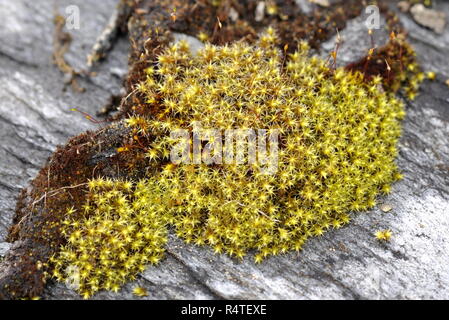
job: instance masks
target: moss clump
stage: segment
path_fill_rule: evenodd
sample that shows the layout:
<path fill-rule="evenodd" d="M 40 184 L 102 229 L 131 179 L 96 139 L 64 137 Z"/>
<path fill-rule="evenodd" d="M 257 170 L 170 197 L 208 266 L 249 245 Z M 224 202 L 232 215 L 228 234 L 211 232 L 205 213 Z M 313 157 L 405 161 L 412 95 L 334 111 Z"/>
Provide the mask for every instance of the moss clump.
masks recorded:
<path fill-rule="evenodd" d="M 347 65 L 346 69 L 350 71 L 358 71 L 364 74 L 365 81 L 370 81 L 375 77 L 379 76 L 383 79 L 382 83 L 384 88 L 390 92 L 394 93 L 401 92 L 410 100 L 414 100 L 418 93 L 421 83 L 425 80 L 426 76 L 423 72 L 416 59 L 416 54 L 411 45 L 407 43 L 404 33 L 400 33 L 396 34 L 392 32 L 388 43 L 384 46 L 374 50 L 367 56 L 356 62 Z"/>
<path fill-rule="evenodd" d="M 147 79 L 139 85 L 140 94 L 145 95 L 148 105 L 147 116 L 134 116 L 126 120 L 132 130 L 136 146 L 146 154 L 150 175 L 139 183 L 108 182 L 106 188 L 100 187 L 106 182 L 92 182 L 82 219 L 69 219 L 63 229 L 68 242 L 54 262 L 58 266 L 56 276 L 62 280 L 61 271 L 70 264 L 84 270 L 82 288 L 88 295 L 101 288 L 112 289 L 131 278 L 155 257 L 159 261 L 166 235 L 165 224 L 173 226 L 177 235 L 189 243 L 211 245 L 217 253 L 223 252 L 241 259 L 249 250 L 256 250 L 255 261 L 259 262 L 268 256 L 301 249 L 307 238 L 320 235 L 330 228 L 338 228 L 349 221 L 349 212 L 373 208 L 377 194 L 390 192 L 390 184 L 400 177 L 395 161 L 397 153 L 396 144 L 401 132 L 400 120 L 404 117 L 403 103 L 381 89 L 382 78 L 376 77 L 366 83 L 362 74 L 330 69 L 322 59 L 308 57 L 308 45 L 304 43 L 286 59 L 277 47 L 275 31 L 269 28 L 254 47 L 240 42 L 224 47 L 208 45 L 195 56 L 191 54 L 186 43 L 174 44 L 158 57 L 158 62 L 147 70 Z M 179 141 L 170 136 L 171 131 L 182 128 L 190 132 L 198 121 L 203 129 L 236 129 L 249 128 L 280 132 L 277 171 L 266 174 L 259 163 L 231 164 L 175 164 L 170 162 L 170 152 Z M 141 145 L 138 138 L 143 136 L 150 145 Z M 119 149 L 122 154 L 132 149 L 133 145 Z M 212 149 L 218 141 L 208 141 Z M 131 226 L 129 233 L 123 232 Z M 131 267 L 125 266 L 132 260 Z"/>
<path fill-rule="evenodd" d="M 167 238 L 167 230 L 165 226 L 164 215 L 158 202 L 157 193 L 153 193 L 146 183 L 142 182 L 135 184 L 128 182 L 97 179 L 89 181 L 89 193 L 88 200 L 79 213 L 74 209 L 67 210 L 66 218 L 63 222 L 62 234 L 67 237 L 67 244 L 62 247 L 59 253 L 49 260 L 55 265 L 53 276 L 58 280 L 67 282 L 86 298 L 102 289 L 117 291 L 126 282 L 133 279 L 138 273 L 144 271 L 146 264 L 154 264 L 161 260 Z"/>

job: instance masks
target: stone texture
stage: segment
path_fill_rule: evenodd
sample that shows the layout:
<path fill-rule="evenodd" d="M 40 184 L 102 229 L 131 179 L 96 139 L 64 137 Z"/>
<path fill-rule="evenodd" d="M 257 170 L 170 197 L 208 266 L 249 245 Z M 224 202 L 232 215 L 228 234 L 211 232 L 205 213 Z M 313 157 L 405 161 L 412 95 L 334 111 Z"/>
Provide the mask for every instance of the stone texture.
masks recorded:
<path fill-rule="evenodd" d="M 415 21 L 423 26 L 427 27 L 431 29 L 437 33 L 442 34 L 444 31 L 446 24 L 446 15 L 444 12 L 438 11 L 431 9 L 426 8 L 423 4 L 415 4 L 410 10 L 411 13 Z"/>
<path fill-rule="evenodd" d="M 11 248 L 11 244 L 6 242 L 0 242 L 0 259 L 5 256 L 6 252 Z"/>
<path fill-rule="evenodd" d="M 400 16 L 410 33 L 410 38 L 425 69 L 436 71 L 439 78 L 434 82 L 425 82 L 417 100 L 407 104 L 408 114 L 404 122 L 404 134 L 400 144 L 399 164 L 405 175 L 405 180 L 395 184 L 391 195 L 379 199 L 379 206 L 372 210 L 354 215 L 352 223 L 340 230 L 328 232 L 322 237 L 309 240 L 302 252 L 272 258 L 256 266 L 250 256 L 240 263 L 223 255 L 214 255 L 211 249 L 187 245 L 174 237 L 170 238 L 166 257 L 158 267 L 149 267 L 135 282 L 126 284 L 119 293 L 100 292 L 94 299 L 133 299 L 132 290 L 137 285 L 147 288 L 149 292 L 147 299 L 248 299 L 252 298 L 283 299 L 405 299 L 418 298 L 449 299 L 449 293 L 449 187 L 449 89 L 444 83 L 449 77 L 449 32 L 439 35 L 420 27 L 406 14 Z M 126 39 L 122 38 L 106 60 L 97 67 L 99 75 L 91 80 L 82 80 L 80 84 L 88 90 L 82 94 L 73 92 L 70 88 L 64 91 L 63 77 L 51 63 L 53 1 L 0 0 L 0 133 L 3 139 L 0 148 L 0 243 L 4 239 L 14 211 L 15 199 L 20 189 L 33 178 L 57 144 L 63 144 L 69 136 L 96 127 L 80 115 L 69 111 L 73 106 L 92 114 L 104 105 L 110 95 L 120 92 L 120 74 L 125 74 L 128 48 Z M 84 68 L 87 55 L 97 36 L 106 24 L 115 4 L 114 0 L 102 1 L 101 7 L 93 0 L 60 0 L 61 13 L 66 5 L 77 4 L 81 11 L 81 30 L 70 31 L 75 40 L 66 58 L 77 68 Z M 61 284 L 49 283 L 43 299 L 79 299 L 78 295 Z M 348 46 L 363 51 L 362 42 L 368 44 L 354 22 L 343 32 Z M 382 229 L 392 229 L 392 241 L 383 243 L 376 240 L 373 233 Z M 439 0 L 437 8 L 449 13 L 449 4 Z M 385 214 L 380 208 L 381 203 L 388 203 L 393 208 Z M 347 50 L 340 54 L 342 61 L 354 52 Z"/>

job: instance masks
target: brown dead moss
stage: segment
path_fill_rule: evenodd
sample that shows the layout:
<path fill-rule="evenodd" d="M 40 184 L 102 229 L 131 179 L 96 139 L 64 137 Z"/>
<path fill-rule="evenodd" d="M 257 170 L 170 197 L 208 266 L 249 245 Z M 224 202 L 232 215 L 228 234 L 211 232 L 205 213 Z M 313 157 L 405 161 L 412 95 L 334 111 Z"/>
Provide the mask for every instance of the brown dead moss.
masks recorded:
<path fill-rule="evenodd" d="M 402 89 L 410 100 L 414 99 L 418 92 L 419 86 L 425 77 L 417 61 L 415 52 L 407 41 L 407 34 L 395 13 L 389 11 L 387 6 L 381 4 L 381 12 L 385 15 L 387 23 L 387 27 L 390 33 L 390 38 L 387 44 L 379 48 L 375 48 L 365 57 L 346 66 L 346 70 L 357 71 L 361 72 L 364 76 L 365 81 L 371 81 L 374 77 L 379 76 L 383 78 L 383 88 L 388 91 L 395 93 Z"/>
<path fill-rule="evenodd" d="M 7 240 L 19 244 L 5 260 L 7 264 L 3 266 L 10 277 L 0 279 L 0 297 L 5 298 L 32 297 L 40 293 L 49 267 L 47 263 L 48 258 L 57 252 L 60 245 L 65 242 L 60 232 L 60 225 L 66 208 L 73 206 L 80 207 L 85 198 L 87 187 L 86 183 L 88 178 L 104 175 L 114 178 L 119 178 L 124 175 L 128 176 L 128 172 L 119 170 L 138 160 L 132 160 L 133 152 L 123 155 L 116 151 L 119 146 L 123 144 L 123 138 L 130 131 L 126 128 L 117 123 L 96 132 L 87 132 L 73 138 L 63 147 L 58 148 L 45 166 L 27 189 L 22 192 L 17 203 L 16 214 Z"/>

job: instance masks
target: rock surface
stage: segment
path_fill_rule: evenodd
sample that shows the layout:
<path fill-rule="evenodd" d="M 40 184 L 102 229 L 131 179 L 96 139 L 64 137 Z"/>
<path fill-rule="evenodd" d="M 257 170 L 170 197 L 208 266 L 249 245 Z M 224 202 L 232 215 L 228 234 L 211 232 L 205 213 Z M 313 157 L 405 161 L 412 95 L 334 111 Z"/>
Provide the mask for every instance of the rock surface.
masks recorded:
<path fill-rule="evenodd" d="M 437 33 L 442 34 L 444 31 L 446 23 L 446 14 L 443 12 L 437 11 L 430 9 L 426 8 L 423 4 L 415 4 L 410 10 L 410 11 L 414 18 L 416 22 L 422 25 L 431 29 Z"/>
<path fill-rule="evenodd" d="M 449 299 L 449 173 L 449 89 L 444 83 L 449 77 L 449 35 L 448 26 L 443 34 L 439 35 L 420 27 L 406 14 L 400 15 L 410 34 L 411 41 L 425 70 L 436 71 L 438 76 L 436 82 L 425 82 L 416 101 L 407 103 L 408 115 L 404 122 L 404 134 L 400 144 L 399 164 L 405 176 L 404 180 L 395 184 L 391 195 L 379 199 L 379 206 L 369 212 L 355 214 L 351 223 L 341 230 L 327 232 L 324 236 L 309 240 L 302 252 L 272 258 L 257 266 L 250 257 L 240 263 L 223 255 L 214 255 L 211 249 L 187 245 L 174 237 L 170 238 L 166 258 L 159 266 L 148 268 L 135 282 L 126 284 L 119 293 L 100 292 L 94 299 L 133 299 L 132 289 L 137 286 L 148 288 L 148 299 L 251 299 L 383 299 L 392 298 L 407 299 L 416 298 Z M 92 115 L 105 104 L 111 94 L 119 94 L 122 80 L 117 75 L 126 73 L 128 46 L 126 39 L 122 38 L 106 60 L 97 67 L 98 76 L 89 80 L 81 80 L 80 85 L 87 89 L 85 93 L 77 93 L 69 88 L 64 91 L 63 76 L 51 63 L 53 27 L 53 1 L 0 0 L 0 133 L 3 139 L 0 148 L 0 243 L 4 239 L 14 211 L 15 200 L 20 189 L 32 179 L 56 146 L 65 142 L 68 137 L 96 126 L 70 110 L 73 106 Z M 81 30 L 70 30 L 74 40 L 66 59 L 78 69 L 85 67 L 86 57 L 116 4 L 116 0 L 103 0 L 101 7 L 92 0 L 60 0 L 59 5 L 61 14 L 68 5 L 79 5 L 81 16 Z M 43 298 L 48 299 L 78 299 L 78 295 L 61 284 L 50 283 Z M 355 47 L 363 51 L 363 43 L 369 44 L 351 35 L 360 31 L 353 22 L 344 32 Z M 383 243 L 376 240 L 373 233 L 385 229 L 391 229 L 393 234 L 391 242 Z M 437 1 L 436 8 L 449 14 L 449 2 Z M 393 208 L 388 212 L 383 212 L 380 207 L 385 202 Z"/>

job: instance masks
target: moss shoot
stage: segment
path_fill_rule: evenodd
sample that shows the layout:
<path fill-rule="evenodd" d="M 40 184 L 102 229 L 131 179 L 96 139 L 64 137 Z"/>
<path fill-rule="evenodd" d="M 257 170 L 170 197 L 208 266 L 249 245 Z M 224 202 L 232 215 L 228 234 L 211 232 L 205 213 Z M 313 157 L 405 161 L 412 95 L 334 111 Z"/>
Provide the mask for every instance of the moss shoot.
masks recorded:
<path fill-rule="evenodd" d="M 87 200 L 82 208 L 68 209 L 62 229 L 67 244 L 50 260 L 55 267 L 53 276 L 62 281 L 69 281 L 65 269 L 76 266 L 78 272 L 79 292 L 87 297 L 102 289 L 115 290 L 142 271 L 148 263 L 157 263 L 162 257 L 169 227 L 188 243 L 211 246 L 216 253 L 225 253 L 241 259 L 249 252 L 254 252 L 255 263 L 270 256 L 301 249 L 309 237 L 322 235 L 326 230 L 340 227 L 349 222 L 351 213 L 374 207 L 378 194 L 390 192 L 392 183 L 401 177 L 395 162 L 397 152 L 396 145 L 401 133 L 400 121 L 405 114 L 402 102 L 381 88 L 382 79 L 378 76 L 367 82 L 361 73 L 329 68 L 323 60 L 308 55 L 308 45 L 303 43 L 286 58 L 278 47 L 275 31 L 269 28 L 253 46 L 241 42 L 223 46 L 207 45 L 194 56 L 184 42 L 169 46 L 158 58 L 158 62 L 146 70 L 147 78 L 137 88 L 147 101 L 148 110 L 125 120 L 134 137 L 134 144 L 121 146 L 118 151 L 123 155 L 137 148 L 147 157 L 148 177 L 137 181 L 116 181 L 100 178 L 89 181 Z M 169 135 L 173 130 L 182 129 L 192 132 L 194 124 L 199 122 L 204 129 L 232 129 L 251 128 L 280 131 L 277 172 L 265 175 L 259 164 L 175 164 L 170 161 L 170 152 L 179 141 Z M 140 140 L 149 141 L 149 145 L 141 145 Z"/>

